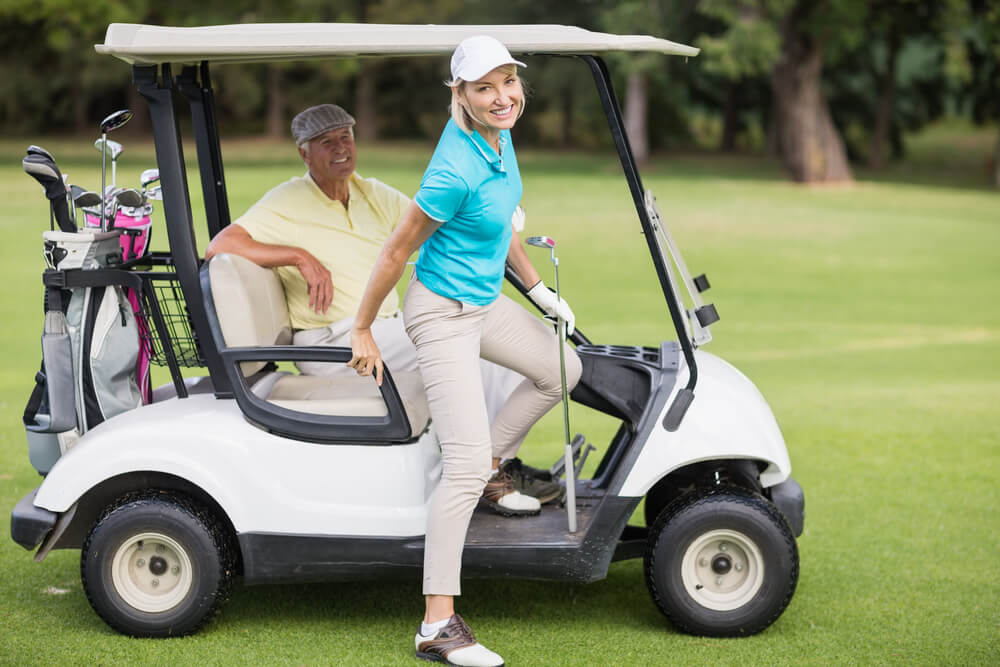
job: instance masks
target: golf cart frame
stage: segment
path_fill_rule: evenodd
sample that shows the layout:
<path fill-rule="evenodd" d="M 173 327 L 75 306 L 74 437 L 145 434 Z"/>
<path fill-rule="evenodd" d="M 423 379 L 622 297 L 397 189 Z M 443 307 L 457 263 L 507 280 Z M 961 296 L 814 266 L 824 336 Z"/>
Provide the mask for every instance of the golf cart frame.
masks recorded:
<path fill-rule="evenodd" d="M 402 44 L 392 37 L 381 47 L 364 39 L 320 52 L 261 51 L 262 55 L 209 54 L 127 46 L 121 36 L 143 37 L 197 30 L 111 25 L 102 51 L 131 62 L 134 85 L 149 104 L 170 253 L 156 253 L 131 267 L 141 278 L 158 362 L 170 369 L 172 389 L 162 393 L 166 416 L 183 420 L 185 401 L 203 400 L 205 391 L 239 407 L 225 418 L 238 416 L 256 426 L 272 448 L 274 436 L 308 447 L 341 449 L 348 461 L 358 449 L 383 448 L 418 459 L 437 446 L 432 431 L 413 432 L 389 368 L 380 392 L 388 411 L 380 417 L 318 415 L 287 409 L 256 396 L 240 369 L 243 362 L 312 361 L 346 363 L 350 348 L 288 346 L 228 347 L 216 312 L 208 266 L 197 249 L 176 101 L 183 97 L 190 111 L 210 239 L 231 223 L 210 71 L 211 64 L 326 56 L 393 55 L 421 56 L 448 53 L 465 36 L 486 32 L 503 41 L 513 53 L 577 57 L 592 74 L 677 337 L 654 348 L 593 344 L 579 329 L 571 338 L 583 363 L 583 375 L 571 398 L 622 421 L 591 479 L 575 482 L 579 531 L 566 531 L 564 510 L 546 507 L 538 517 L 511 521 L 476 512 L 463 555 L 463 575 L 588 582 L 604 578 L 611 561 L 644 556 L 653 599 L 680 629 L 703 634 L 738 635 L 762 631 L 784 610 L 794 591 L 799 569 L 794 538 L 803 531 L 803 491 L 792 478 L 783 439 L 766 402 L 746 378 L 719 359 L 696 348 L 711 339 L 707 329 L 719 318 L 714 307 L 700 300 L 709 283 L 703 275 L 692 279 L 643 184 L 625 131 L 609 70 L 599 52 L 618 50 L 648 50 L 694 56 L 698 50 L 658 39 L 612 36 L 556 26 L 411 27 L 440 35 L 435 44 Z M 275 511 L 264 528 L 252 530 L 241 500 L 210 468 L 214 465 L 248 466 L 222 456 L 219 442 L 205 448 L 205 459 L 186 466 L 164 460 L 170 453 L 152 448 L 144 466 L 142 453 L 69 482 L 70 472 L 86 454 L 83 440 L 14 511 L 11 524 L 13 539 L 27 548 L 40 547 L 36 559 L 41 561 L 51 548 L 87 548 L 96 527 L 141 491 L 152 489 L 183 499 L 182 506 L 213 518 L 213 541 L 226 543 L 232 567 L 248 584 L 383 576 L 418 572 L 423 560 L 422 530 L 316 534 L 303 522 Z M 753 587 L 754 599 L 768 597 L 761 611 L 753 600 L 733 606 L 708 600 L 706 609 L 691 614 L 669 600 L 681 585 L 653 572 L 674 547 L 670 521 L 687 511 L 706 513 L 708 524 L 730 504 L 754 504 L 760 516 L 741 530 L 751 536 L 744 551 L 753 552 L 755 531 L 777 531 L 782 585 Z M 93 605 L 112 626 L 131 634 L 155 636 L 173 632 L 154 620 L 130 621 L 87 591 Z M 121 415 L 94 430 L 94 457 L 111 448 L 115 423 L 123 434 L 138 432 L 135 417 L 128 425 Z M 400 26 L 331 26 L 333 37 Z M 644 498 L 647 529 L 626 524 Z M 209 379 L 184 380 L 183 367 L 206 367 Z M 714 549 L 740 537 L 715 538 L 702 549 Z M 208 618 L 197 618 L 180 627 L 193 632 Z M 526 287 L 508 270 L 508 279 L 523 294 Z M 234 33 L 266 26 L 226 26 Z M 726 567 L 717 554 L 712 566 L 717 574 Z M 705 368 L 712 381 L 700 398 Z M 268 530 L 288 518 L 290 530 Z M 721 524 L 707 533 L 730 530 Z M 690 309 L 680 293 L 685 286 Z"/>

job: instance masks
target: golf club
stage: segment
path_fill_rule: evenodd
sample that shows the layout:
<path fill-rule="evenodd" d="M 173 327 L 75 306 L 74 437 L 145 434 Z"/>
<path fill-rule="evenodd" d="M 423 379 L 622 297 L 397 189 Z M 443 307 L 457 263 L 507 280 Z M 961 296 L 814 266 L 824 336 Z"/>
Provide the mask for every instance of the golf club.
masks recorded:
<path fill-rule="evenodd" d="M 116 187 L 116 165 L 118 157 L 120 156 L 124 149 L 123 145 L 119 143 L 109 139 L 100 138 L 95 141 L 94 146 L 98 151 L 105 151 L 112 162 L 112 188 Z"/>
<path fill-rule="evenodd" d="M 101 121 L 100 127 L 102 135 L 100 140 L 102 143 L 100 147 L 102 158 L 102 180 L 101 189 L 102 195 L 105 191 L 106 183 L 106 158 L 108 154 L 107 139 L 107 134 L 123 126 L 132 118 L 133 114 L 129 109 L 122 109 L 111 114 Z M 104 207 L 102 207 L 102 212 L 101 227 L 102 231 L 107 231 L 107 221 L 104 215 Z"/>
<path fill-rule="evenodd" d="M 559 315 L 557 322 L 559 345 L 565 448 L 564 452 L 566 483 L 566 502 L 568 521 L 568 531 L 572 533 L 576 532 L 576 512 L 575 481 L 572 444 L 570 434 L 565 358 L 566 330 L 566 321 Z M 536 236 L 527 238 L 526 243 L 532 246 L 549 249 L 551 261 L 554 267 L 556 300 L 560 302 L 559 265 L 558 259 L 554 252 L 556 243 L 552 238 L 545 236 Z"/>
<path fill-rule="evenodd" d="M 77 232 L 76 226 L 68 209 L 68 200 L 67 186 L 59 169 L 48 153 L 43 148 L 29 153 L 22 161 L 22 166 L 25 172 L 41 184 L 50 203 L 50 220 L 53 218 L 63 232 Z"/>

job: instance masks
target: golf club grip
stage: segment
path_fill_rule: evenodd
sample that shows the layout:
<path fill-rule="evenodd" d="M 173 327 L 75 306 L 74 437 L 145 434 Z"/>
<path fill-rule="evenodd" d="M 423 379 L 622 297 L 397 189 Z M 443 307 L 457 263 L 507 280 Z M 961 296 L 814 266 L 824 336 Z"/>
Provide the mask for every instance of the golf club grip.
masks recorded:
<path fill-rule="evenodd" d="M 527 296 L 528 289 L 517 275 L 509 264 L 505 264 L 505 276 L 508 282 L 514 286 L 538 311 L 544 313 L 544 311 Z M 572 335 L 566 337 L 576 345 L 589 345 L 593 343 L 576 327 Z"/>

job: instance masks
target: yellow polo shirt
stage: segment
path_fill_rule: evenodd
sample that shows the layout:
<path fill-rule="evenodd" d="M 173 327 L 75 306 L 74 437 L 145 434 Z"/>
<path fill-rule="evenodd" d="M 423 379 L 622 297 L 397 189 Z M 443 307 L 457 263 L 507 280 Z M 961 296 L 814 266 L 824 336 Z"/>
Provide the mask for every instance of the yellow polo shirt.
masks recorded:
<path fill-rule="evenodd" d="M 349 183 L 349 206 L 345 209 L 341 202 L 325 196 L 308 173 L 273 188 L 235 222 L 244 228 L 254 240 L 262 243 L 302 247 L 314 255 L 331 273 L 334 290 L 333 300 L 326 313 L 316 313 L 309 305 L 308 285 L 295 266 L 278 267 L 277 271 L 285 292 L 292 327 L 296 329 L 320 328 L 343 318 L 355 316 L 376 260 L 386 240 L 399 221 L 410 201 L 405 195 L 373 178 L 366 179 L 352 173 Z M 398 311 L 398 295 L 392 290 L 381 305 L 378 317 L 390 317 Z"/>

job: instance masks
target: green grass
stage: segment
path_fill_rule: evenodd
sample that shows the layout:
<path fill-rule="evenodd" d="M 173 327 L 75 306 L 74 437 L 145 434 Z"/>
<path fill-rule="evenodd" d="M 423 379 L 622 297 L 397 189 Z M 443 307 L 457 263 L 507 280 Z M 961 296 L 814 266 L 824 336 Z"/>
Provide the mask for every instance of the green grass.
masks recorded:
<path fill-rule="evenodd" d="M 606 580 L 592 584 L 468 581 L 459 607 L 482 638 L 515 665 L 588 664 L 870 664 L 979 665 L 1000 663 L 1000 592 L 994 567 L 1000 552 L 1000 308 L 1000 194 L 990 189 L 983 164 L 995 135 L 951 125 L 910 141 L 911 159 L 882 174 L 865 174 L 852 187 L 810 188 L 788 184 L 772 161 L 747 157 L 662 156 L 643 172 L 695 273 L 706 271 L 714 287 L 707 295 L 722 315 L 708 350 L 731 361 L 758 384 L 780 422 L 807 501 L 806 531 L 800 539 L 802 570 L 798 591 L 784 615 L 762 635 L 733 641 L 683 636 L 669 627 L 647 597 L 639 561 L 613 564 Z M 196 637 L 168 641 L 134 640 L 116 635 L 90 610 L 79 583 L 78 552 L 56 552 L 40 565 L 12 541 L 0 541 L 0 664 L 414 664 L 409 639 L 422 610 L 418 581 L 238 588 L 223 614 Z M 528 232 L 558 239 L 564 290 L 585 333 L 599 342 L 655 344 L 673 334 L 620 171 L 610 155 L 522 152 Z M 4 361 L 0 369 L 0 508 L 9 508 L 40 481 L 28 464 L 20 416 L 39 359 L 41 238 L 46 209 L 38 187 L 16 164 L 26 140 L 0 141 L 0 179 L 5 195 L 0 344 Z M 223 146 L 231 209 L 236 216 L 270 185 L 302 171 L 290 146 L 246 140 Z M 422 145 L 364 147 L 359 170 L 411 192 L 416 186 L 429 148 Z M 97 153 L 83 140 L 57 140 L 48 144 L 74 182 L 98 187 Z M 561 419 L 554 413 L 536 427 L 522 451 L 530 462 L 549 464 L 560 453 Z M 118 182 L 132 183 L 153 161 L 149 142 L 127 139 Z M 614 422 L 574 405 L 572 423 L 602 449 L 615 428 Z M 551 270 L 539 257 L 543 277 Z M 204 219 L 196 200 L 195 221 Z"/>

